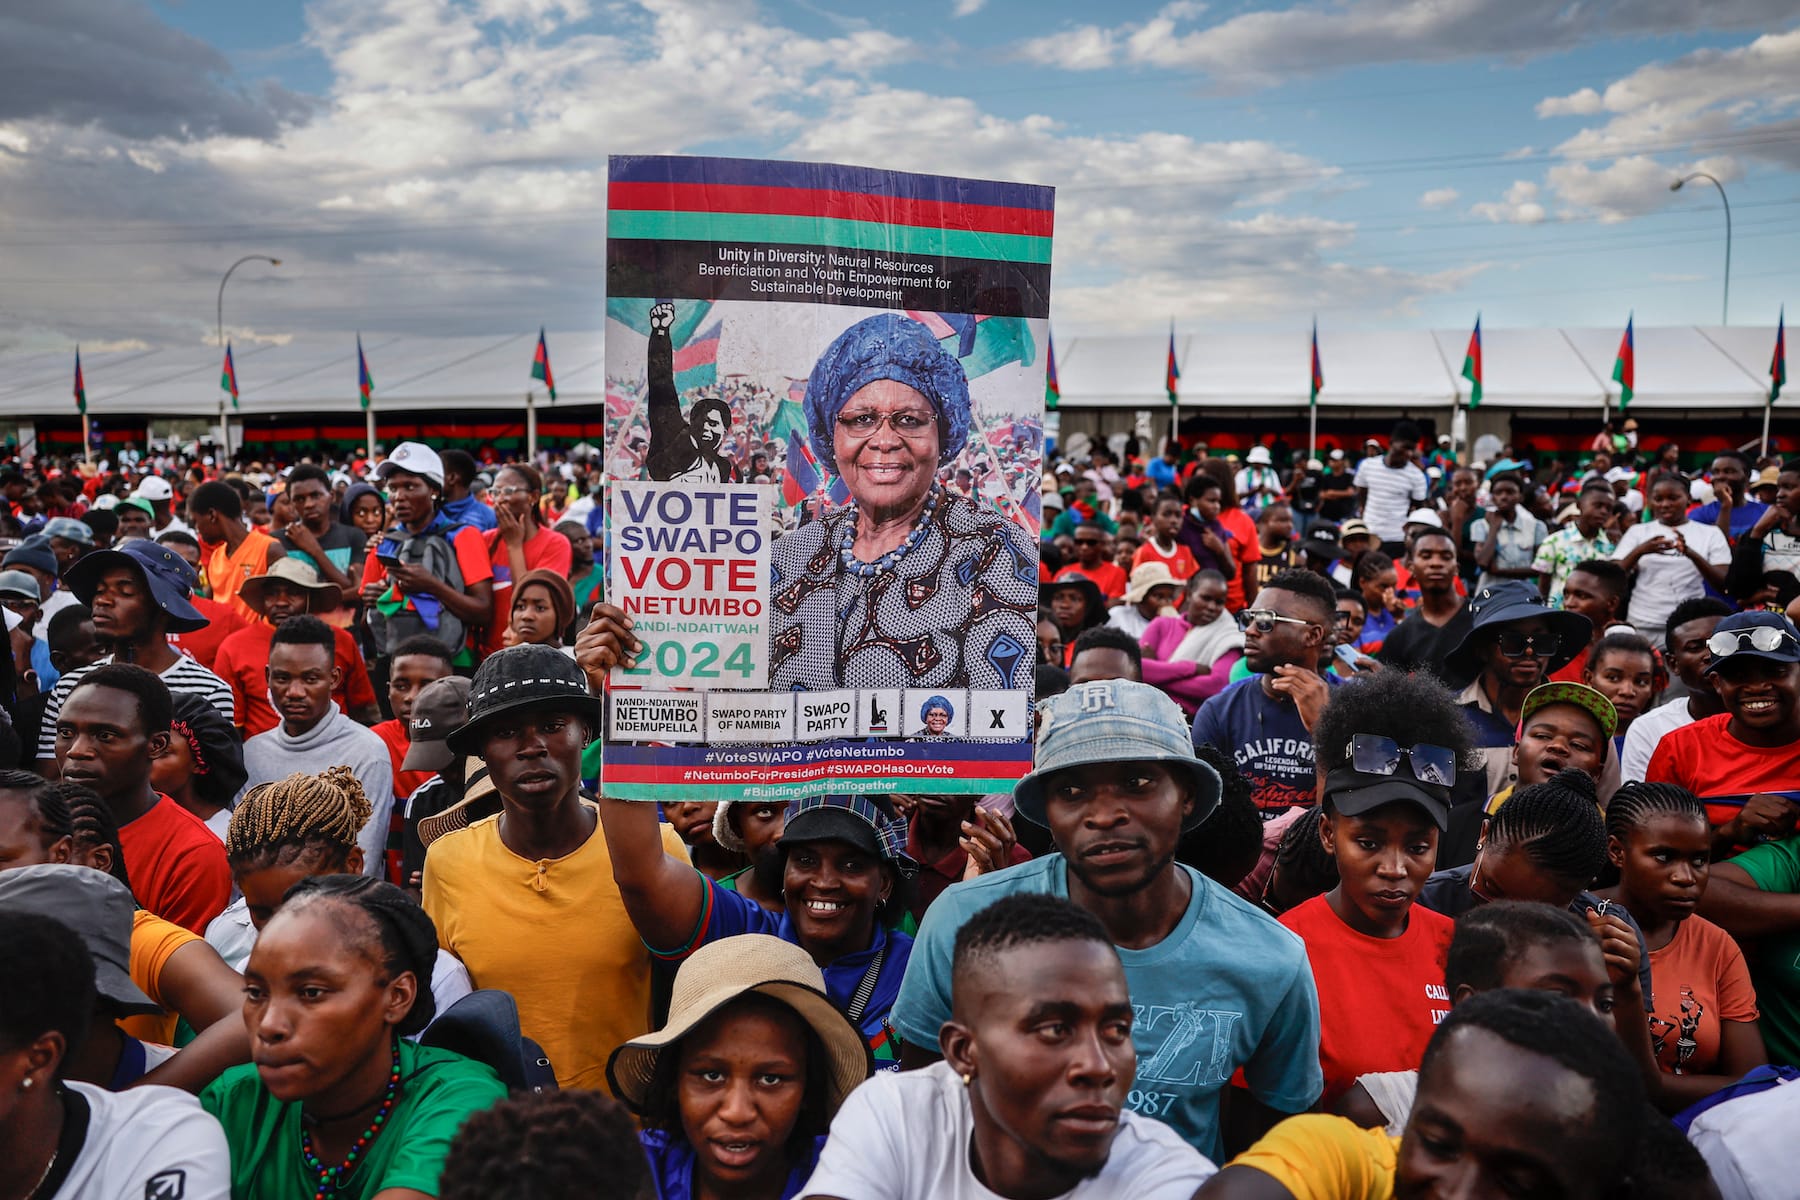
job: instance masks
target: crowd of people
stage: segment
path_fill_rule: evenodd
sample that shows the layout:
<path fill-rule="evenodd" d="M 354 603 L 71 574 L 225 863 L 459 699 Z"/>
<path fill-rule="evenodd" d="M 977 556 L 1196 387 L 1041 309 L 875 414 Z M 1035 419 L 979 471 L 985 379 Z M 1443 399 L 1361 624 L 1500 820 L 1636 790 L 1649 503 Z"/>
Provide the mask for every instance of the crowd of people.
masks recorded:
<path fill-rule="evenodd" d="M 609 798 L 599 784 L 607 677 L 643 649 L 605 593 L 601 454 L 544 454 L 527 463 L 421 444 L 227 468 L 197 455 L 129 450 L 110 463 L 15 462 L 0 469 L 0 600 L 13 650 L 0 667 L 0 1199 L 288 1200 L 618 1196 L 659 1200 L 1249 1198 L 1793 1196 L 1780 1124 L 1800 1106 L 1800 463 L 1638 448 L 1636 422 L 1617 421 L 1567 462 L 1509 446 L 1471 462 L 1402 421 L 1385 439 L 1302 462 L 1277 442 L 1230 454 L 1190 441 L 1147 459 L 1129 438 L 1053 449 L 1042 478 L 1033 769 L 1010 794 L 840 794 L 708 804 Z M 950 508 L 996 526 L 993 497 L 948 485 Z"/>

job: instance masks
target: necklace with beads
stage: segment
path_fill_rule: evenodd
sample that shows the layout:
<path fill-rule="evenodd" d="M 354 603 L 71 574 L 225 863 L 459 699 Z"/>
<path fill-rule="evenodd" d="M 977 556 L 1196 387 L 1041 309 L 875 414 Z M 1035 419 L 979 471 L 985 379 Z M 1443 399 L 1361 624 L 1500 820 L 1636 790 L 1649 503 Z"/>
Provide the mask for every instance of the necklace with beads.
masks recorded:
<path fill-rule="evenodd" d="M 940 488 L 934 485 L 927 496 L 922 510 L 904 542 L 872 562 L 864 562 L 856 557 L 853 550 L 860 512 L 855 500 L 846 509 L 845 531 L 840 543 L 840 561 L 845 570 L 858 576 L 871 577 L 892 569 L 913 549 L 924 536 L 940 497 Z"/>
<path fill-rule="evenodd" d="M 327 1166 L 316 1154 L 310 1131 L 302 1129 L 301 1149 L 304 1165 L 317 1177 L 314 1200 L 326 1200 L 341 1190 L 345 1181 L 355 1170 L 374 1138 L 379 1135 L 392 1111 L 398 1093 L 401 1075 L 401 1058 L 397 1041 L 393 1048 L 392 1065 L 383 1098 L 370 1124 L 357 1138 L 342 1163 L 336 1166 Z"/>

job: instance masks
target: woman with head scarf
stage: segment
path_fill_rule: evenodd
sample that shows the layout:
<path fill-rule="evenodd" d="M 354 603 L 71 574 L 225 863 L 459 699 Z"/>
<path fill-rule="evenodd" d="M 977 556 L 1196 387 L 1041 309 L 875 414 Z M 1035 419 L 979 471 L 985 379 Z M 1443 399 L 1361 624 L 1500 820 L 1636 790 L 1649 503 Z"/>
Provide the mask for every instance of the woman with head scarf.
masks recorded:
<path fill-rule="evenodd" d="M 359 482 L 351 486 L 345 493 L 341 502 L 340 520 L 344 524 L 360 530 L 370 539 L 380 539 L 386 525 L 386 505 L 381 493 L 377 488 L 367 483 Z"/>
<path fill-rule="evenodd" d="M 209 701 L 193 693 L 172 693 L 174 704 L 169 745 L 152 763 L 151 785 L 208 824 L 223 841 L 230 823 L 232 802 L 247 780 L 242 743 L 236 727 Z"/>

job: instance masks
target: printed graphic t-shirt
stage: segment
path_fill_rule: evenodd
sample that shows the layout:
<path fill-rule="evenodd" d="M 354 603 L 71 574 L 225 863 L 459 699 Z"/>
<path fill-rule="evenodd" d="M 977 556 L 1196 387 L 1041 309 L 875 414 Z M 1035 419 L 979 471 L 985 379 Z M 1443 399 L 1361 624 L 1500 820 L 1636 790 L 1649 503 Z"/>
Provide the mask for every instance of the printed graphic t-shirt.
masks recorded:
<path fill-rule="evenodd" d="M 1280 916 L 1280 923 L 1303 939 L 1319 996 L 1321 1028 L 1320 1056 L 1328 1107 L 1364 1073 L 1417 1069 L 1429 1039 L 1450 1008 L 1444 981 L 1444 961 L 1454 927 L 1453 920 L 1415 904 L 1411 906 L 1407 929 L 1398 939 L 1375 938 L 1350 928 L 1320 894 Z"/>
<path fill-rule="evenodd" d="M 50 1200 L 155 1200 L 159 1197 L 178 1197 L 182 1200 L 226 1200 L 230 1193 L 230 1154 L 221 1125 L 190 1095 L 169 1087 L 148 1086 L 115 1093 L 84 1083 L 65 1081 L 65 1123 L 55 1162 L 39 1190 Z"/>
<path fill-rule="evenodd" d="M 1650 953 L 1651 970 L 1657 983 L 1657 1008 L 1649 1017 L 1653 1046 L 1660 1066 L 1666 1073 L 1707 1074 L 1717 1071 L 1724 1021 L 1746 1022 L 1758 1020 L 1756 997 L 1744 957 L 1735 941 L 1723 929 L 1699 916 L 1690 916 L 1679 924 L 1669 945 Z"/>
<path fill-rule="evenodd" d="M 1253 798 L 1266 819 L 1279 815 L 1291 807 L 1311 805 L 1315 800 L 1316 776 L 1313 741 L 1294 703 L 1285 697 L 1270 697 L 1263 689 L 1263 675 L 1254 675 L 1234 683 L 1199 707 L 1192 726 L 1194 745 L 1209 744 L 1232 756 L 1240 772 L 1251 785 Z M 1328 685 L 1336 685 L 1335 676 L 1324 676 Z"/>

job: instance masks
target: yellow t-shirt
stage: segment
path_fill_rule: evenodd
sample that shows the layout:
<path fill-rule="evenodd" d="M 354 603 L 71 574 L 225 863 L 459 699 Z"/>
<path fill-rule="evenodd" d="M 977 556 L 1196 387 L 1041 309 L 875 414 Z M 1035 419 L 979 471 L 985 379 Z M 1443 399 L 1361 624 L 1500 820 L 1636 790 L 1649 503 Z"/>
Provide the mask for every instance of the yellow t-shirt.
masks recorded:
<path fill-rule="evenodd" d="M 1378 1128 L 1366 1129 L 1345 1118 L 1308 1113 L 1286 1119 L 1228 1165 L 1255 1168 L 1282 1184 L 1298 1200 L 1392 1200 L 1399 1139 Z"/>
<path fill-rule="evenodd" d="M 171 1012 L 158 986 L 163 969 L 174 953 L 189 942 L 202 940 L 197 934 L 141 909 L 134 912 L 128 970 L 133 983 L 153 1001 L 166 1009 L 161 1015 L 139 1015 L 121 1019 L 117 1023 L 126 1033 L 144 1042 L 173 1046 L 179 1015 Z"/>
<path fill-rule="evenodd" d="M 427 848 L 421 904 L 437 925 L 440 944 L 463 961 L 476 987 L 509 991 L 517 1002 L 523 1033 L 543 1047 L 563 1088 L 606 1090 L 605 1065 L 615 1047 L 650 1030 L 650 956 L 630 919 L 614 881 L 608 846 L 598 823 L 585 845 L 561 859 L 530 861 L 515 854 L 500 841 L 497 813 L 437 839 Z M 663 849 L 687 862 L 687 850 L 671 826 L 662 825 Z"/>

